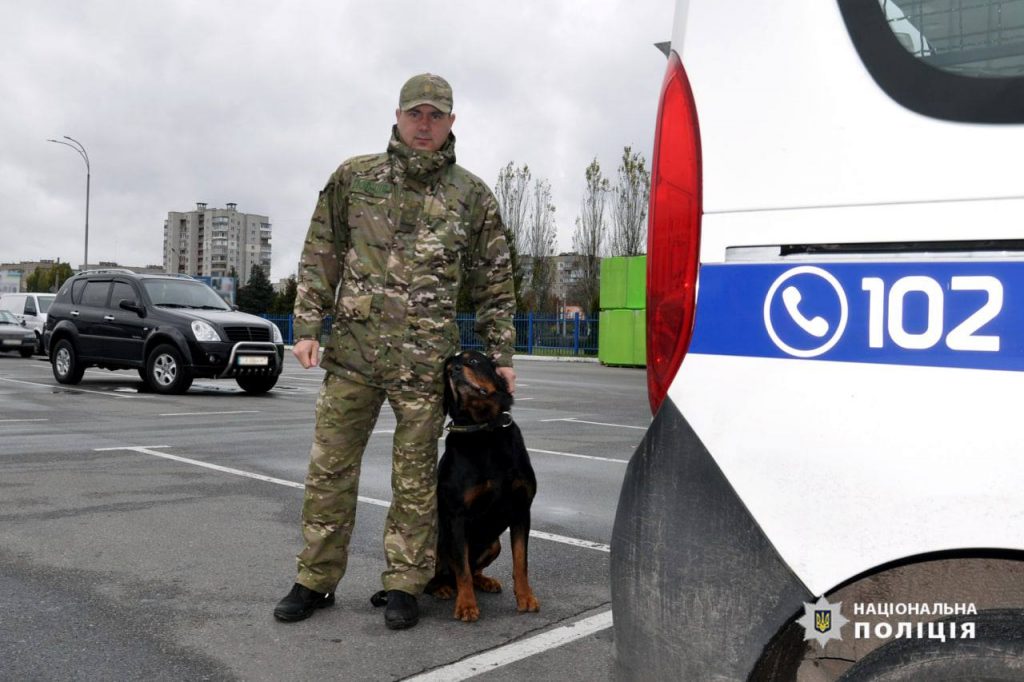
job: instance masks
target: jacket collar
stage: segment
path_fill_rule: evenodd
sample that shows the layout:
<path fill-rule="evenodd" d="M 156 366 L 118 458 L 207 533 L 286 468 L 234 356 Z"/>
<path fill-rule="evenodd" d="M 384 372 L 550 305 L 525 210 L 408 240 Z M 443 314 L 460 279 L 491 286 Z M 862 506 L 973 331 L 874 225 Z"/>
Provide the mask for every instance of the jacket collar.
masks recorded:
<path fill-rule="evenodd" d="M 455 164 L 455 135 L 450 133 L 444 145 L 437 152 L 428 152 L 414 149 L 402 142 L 398 135 L 397 126 L 393 126 L 391 138 L 388 147 L 388 154 L 395 169 L 399 175 L 422 181 L 426 181 L 450 165 Z"/>

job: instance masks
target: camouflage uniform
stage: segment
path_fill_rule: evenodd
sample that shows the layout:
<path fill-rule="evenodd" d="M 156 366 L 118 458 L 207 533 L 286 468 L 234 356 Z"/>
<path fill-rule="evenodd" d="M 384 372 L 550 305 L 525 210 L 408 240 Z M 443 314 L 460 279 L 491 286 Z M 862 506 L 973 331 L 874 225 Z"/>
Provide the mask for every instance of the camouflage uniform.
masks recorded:
<path fill-rule="evenodd" d="M 320 394 L 303 511 L 304 550 L 298 555 L 298 582 L 318 592 L 332 592 L 344 573 L 355 511 L 361 455 L 386 396 L 398 419 L 393 448 L 392 501 L 384 534 L 388 568 L 382 576 L 383 587 L 419 594 L 434 572 L 436 533 L 436 478 L 437 442 L 443 428 L 441 365 L 460 346 L 455 317 L 455 298 L 464 274 L 477 312 L 476 329 L 499 366 L 512 366 L 514 301 L 509 254 L 496 201 L 485 183 L 455 164 L 454 135 L 436 152 L 416 151 L 402 142 L 395 128 L 386 154 L 354 157 L 340 165 L 320 194 L 301 256 L 294 326 L 297 337 L 319 338 L 323 317 L 334 314 L 333 328 L 321 364 L 328 371 Z"/>

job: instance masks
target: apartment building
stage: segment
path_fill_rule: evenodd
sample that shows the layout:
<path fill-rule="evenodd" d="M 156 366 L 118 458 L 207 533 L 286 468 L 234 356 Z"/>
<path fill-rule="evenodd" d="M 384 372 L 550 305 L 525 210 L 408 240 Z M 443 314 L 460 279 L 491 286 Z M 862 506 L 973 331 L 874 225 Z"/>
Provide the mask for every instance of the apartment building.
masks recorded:
<path fill-rule="evenodd" d="M 541 257 L 546 263 L 551 274 L 549 294 L 562 305 L 580 303 L 575 300 L 578 288 L 584 277 L 583 256 L 572 252 L 557 255 Z M 523 284 L 524 290 L 528 289 L 534 267 L 535 257 L 527 256 L 519 256 L 519 261 L 523 276 Z"/>
<path fill-rule="evenodd" d="M 206 203 L 199 202 L 192 212 L 169 212 L 164 225 L 163 264 L 167 272 L 214 278 L 225 277 L 234 269 L 243 285 L 249 279 L 253 266 L 260 266 L 269 278 L 270 272 L 272 227 L 268 216 L 238 212 L 236 203 L 228 203 L 225 208 L 208 208 Z"/>

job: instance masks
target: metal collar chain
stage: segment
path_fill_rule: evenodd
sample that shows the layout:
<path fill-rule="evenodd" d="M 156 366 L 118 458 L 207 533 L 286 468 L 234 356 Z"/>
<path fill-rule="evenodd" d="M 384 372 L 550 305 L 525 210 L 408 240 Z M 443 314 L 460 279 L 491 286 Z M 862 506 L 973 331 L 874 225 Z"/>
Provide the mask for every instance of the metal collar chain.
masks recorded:
<path fill-rule="evenodd" d="M 445 430 L 452 433 L 470 433 L 501 428 L 509 428 L 513 423 L 513 419 L 510 412 L 503 412 L 497 419 L 491 422 L 479 424 L 470 424 L 458 425 L 452 420 L 445 426 Z"/>

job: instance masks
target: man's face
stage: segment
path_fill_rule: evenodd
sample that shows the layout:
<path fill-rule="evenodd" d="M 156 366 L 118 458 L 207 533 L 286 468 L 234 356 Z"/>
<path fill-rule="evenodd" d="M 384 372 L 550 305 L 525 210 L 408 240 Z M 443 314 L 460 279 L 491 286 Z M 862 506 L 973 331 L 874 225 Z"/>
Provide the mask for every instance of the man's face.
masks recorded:
<path fill-rule="evenodd" d="M 422 104 L 409 110 L 396 110 L 397 124 L 400 139 L 411 148 L 426 151 L 438 151 L 446 141 L 455 119 L 455 114 L 445 114 L 432 105 Z"/>

